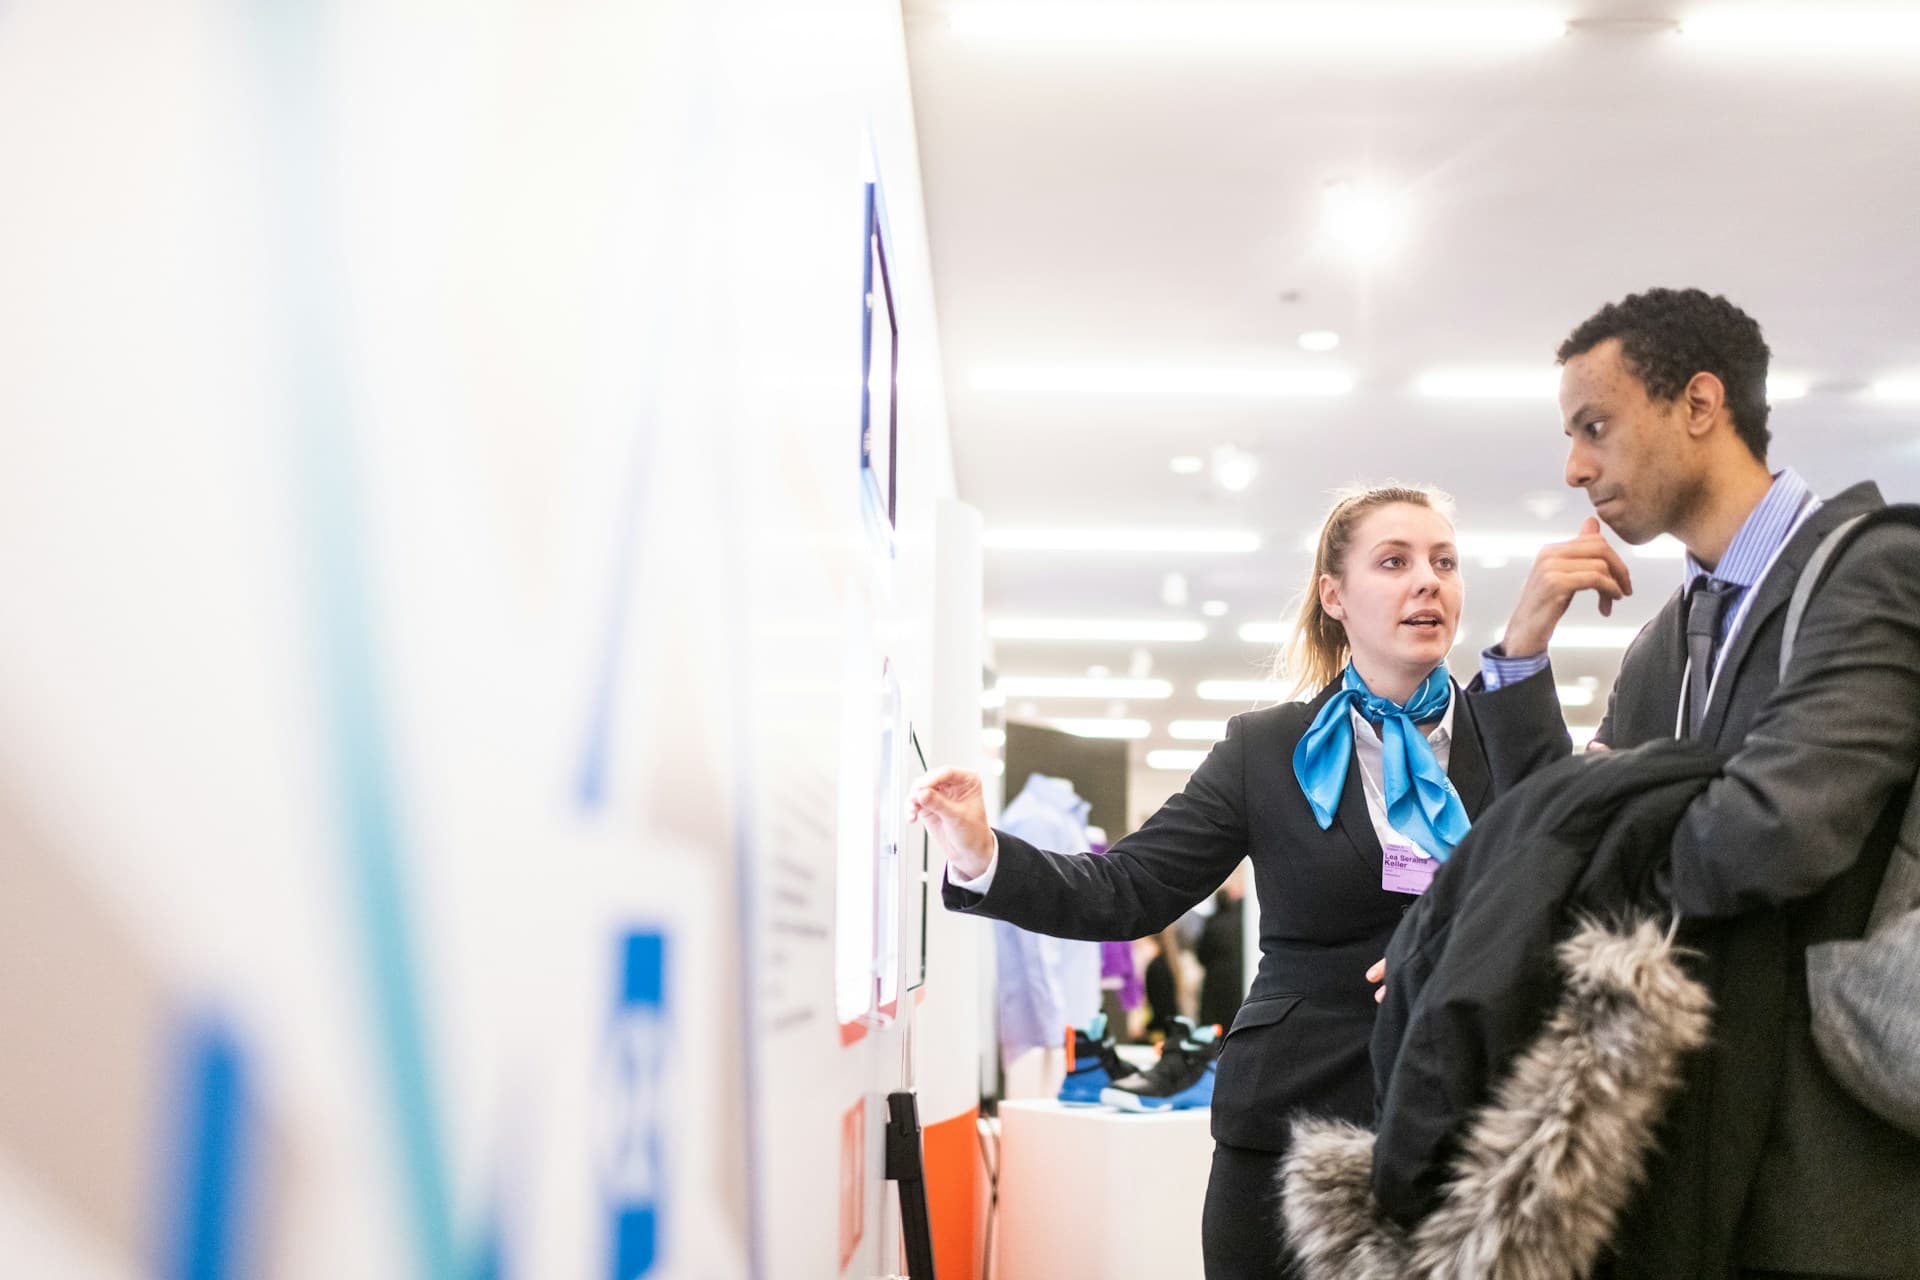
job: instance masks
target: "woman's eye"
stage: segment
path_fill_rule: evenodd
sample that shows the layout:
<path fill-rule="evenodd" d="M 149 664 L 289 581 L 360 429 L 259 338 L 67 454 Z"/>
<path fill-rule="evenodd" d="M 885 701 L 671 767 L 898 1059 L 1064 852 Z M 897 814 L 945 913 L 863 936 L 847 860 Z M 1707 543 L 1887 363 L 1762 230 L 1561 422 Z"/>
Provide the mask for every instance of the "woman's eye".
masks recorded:
<path fill-rule="evenodd" d="M 1444 571 L 1452 572 L 1457 568 L 1457 561 L 1452 557 L 1443 556 L 1438 558 L 1435 563 L 1440 568 Z"/>
<path fill-rule="evenodd" d="M 1391 556 L 1384 559 L 1381 563 L 1382 569 L 1396 569 L 1403 566 L 1404 562 L 1402 558 L 1397 556 Z"/>

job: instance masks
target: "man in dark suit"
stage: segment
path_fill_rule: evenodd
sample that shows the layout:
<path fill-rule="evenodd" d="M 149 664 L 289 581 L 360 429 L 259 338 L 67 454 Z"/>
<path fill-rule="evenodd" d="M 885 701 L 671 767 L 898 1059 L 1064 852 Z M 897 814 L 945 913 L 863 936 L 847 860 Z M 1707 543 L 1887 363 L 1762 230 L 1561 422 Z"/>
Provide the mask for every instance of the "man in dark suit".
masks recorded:
<path fill-rule="evenodd" d="M 1688 734 L 1729 753 L 1724 773 L 1685 814 L 1671 849 L 1672 897 L 1718 1004 L 1713 1046 L 1696 1060 L 1663 1135 L 1663 1153 L 1615 1242 L 1616 1275 L 1914 1277 L 1920 1266 L 1920 1140 L 1891 1128 L 1844 1093 L 1820 1064 L 1810 1033 L 1804 957 L 1808 944 L 1861 935 L 1920 759 L 1920 530 L 1883 526 L 1867 531 L 1842 555 L 1806 614 L 1786 682 L 1778 674 L 1785 607 L 1802 567 L 1823 535 L 1853 515 L 1884 505 L 1875 485 L 1863 482 L 1822 503 L 1791 470 L 1769 470 L 1766 383 L 1769 352 L 1756 323 L 1726 299 L 1695 290 L 1650 290 L 1605 307 L 1578 327 L 1559 350 L 1568 484 L 1586 490 L 1597 517 L 1632 545 L 1668 532 L 1687 547 L 1687 580 L 1628 648 L 1594 747 L 1617 749 Z M 1542 551 L 1490 668 L 1519 679 L 1544 658 L 1552 632 L 1576 593 L 1595 588 L 1605 604 L 1627 587 L 1603 572 L 1592 524 L 1578 539 Z"/>

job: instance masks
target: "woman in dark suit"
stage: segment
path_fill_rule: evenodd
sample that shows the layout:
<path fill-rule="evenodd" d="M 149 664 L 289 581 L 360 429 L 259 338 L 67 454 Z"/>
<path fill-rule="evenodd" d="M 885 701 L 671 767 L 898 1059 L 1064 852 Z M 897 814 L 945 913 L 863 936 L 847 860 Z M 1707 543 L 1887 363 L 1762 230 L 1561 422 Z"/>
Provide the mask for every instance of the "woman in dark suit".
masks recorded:
<path fill-rule="evenodd" d="M 1081 939 L 1125 939 L 1154 934 L 1211 893 L 1244 858 L 1252 861 L 1260 918 L 1261 961 L 1249 997 L 1235 1017 L 1219 1060 L 1211 1113 L 1215 1152 L 1202 1225 L 1208 1280 L 1289 1275 L 1273 1195 L 1293 1116 L 1308 1113 L 1372 1125 L 1374 1098 L 1367 1051 L 1376 1008 L 1369 975 L 1404 911 L 1486 804 L 1535 768 L 1570 753 L 1550 670 L 1492 692 L 1459 689 L 1444 667 L 1459 622 L 1463 593 L 1451 523 L 1424 489 L 1380 488 L 1346 497 L 1328 515 L 1287 659 L 1296 684 L 1317 696 L 1236 716 L 1181 792 L 1103 857 L 1060 856 L 988 827 L 977 775 L 937 769 L 914 784 L 910 807 L 950 860 L 943 893 L 949 908 L 1000 918 L 1036 932 Z"/>

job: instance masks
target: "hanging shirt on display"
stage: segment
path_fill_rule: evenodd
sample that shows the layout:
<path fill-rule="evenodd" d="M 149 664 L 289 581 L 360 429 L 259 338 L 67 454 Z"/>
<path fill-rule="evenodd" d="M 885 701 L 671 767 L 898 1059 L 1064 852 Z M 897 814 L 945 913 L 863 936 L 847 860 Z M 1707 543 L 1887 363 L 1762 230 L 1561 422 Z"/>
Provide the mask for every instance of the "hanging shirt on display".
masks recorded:
<path fill-rule="evenodd" d="M 995 927 L 998 974 L 998 1024 L 1003 1054 L 1009 1058 L 1031 1048 L 1060 1044 L 1064 1026 L 1085 1025 L 1100 1008 L 1101 951 L 1098 943 L 1048 937 L 996 920 Z M 1042 849 L 1086 854 L 1089 803 L 1076 794 L 1069 780 L 1034 774 L 1000 817 L 999 828 Z"/>

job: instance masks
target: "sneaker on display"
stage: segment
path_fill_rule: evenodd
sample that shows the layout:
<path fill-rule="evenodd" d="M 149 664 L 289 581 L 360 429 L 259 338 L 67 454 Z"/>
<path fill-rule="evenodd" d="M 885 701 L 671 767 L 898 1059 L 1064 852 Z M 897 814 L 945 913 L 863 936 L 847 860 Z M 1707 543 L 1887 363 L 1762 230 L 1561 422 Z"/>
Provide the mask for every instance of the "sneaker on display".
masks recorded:
<path fill-rule="evenodd" d="M 1137 1071 L 1118 1054 L 1105 1014 L 1096 1014 L 1086 1029 L 1069 1028 L 1067 1038 L 1068 1069 L 1057 1095 L 1059 1103 L 1074 1106 L 1096 1106 L 1102 1102 L 1102 1090 L 1119 1081 L 1137 1078 Z"/>
<path fill-rule="evenodd" d="M 1218 1055 L 1223 1042 L 1219 1026 L 1196 1028 L 1185 1018 L 1175 1018 L 1156 1065 L 1130 1080 L 1118 1081 L 1101 1091 L 1100 1102 L 1117 1109 L 1146 1112 L 1207 1108 L 1211 1106 Z"/>

